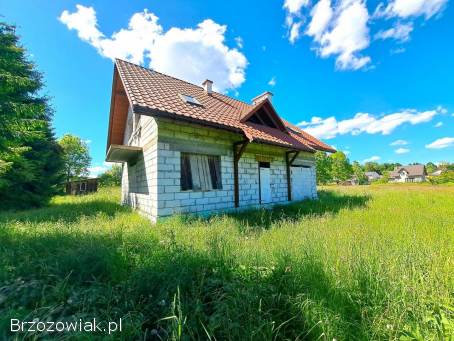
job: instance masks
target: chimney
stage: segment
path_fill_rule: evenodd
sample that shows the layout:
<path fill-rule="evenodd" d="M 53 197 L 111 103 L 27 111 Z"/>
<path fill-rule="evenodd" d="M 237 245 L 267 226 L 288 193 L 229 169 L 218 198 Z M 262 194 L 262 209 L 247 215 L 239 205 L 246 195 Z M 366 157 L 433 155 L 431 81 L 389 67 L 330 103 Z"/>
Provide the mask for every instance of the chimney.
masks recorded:
<path fill-rule="evenodd" d="M 253 104 L 255 105 L 264 100 L 267 99 L 271 102 L 273 94 L 273 93 L 267 91 L 259 95 L 252 99 Z"/>
<path fill-rule="evenodd" d="M 206 79 L 202 84 L 203 87 L 206 94 L 210 94 L 212 93 L 212 89 L 213 81 Z"/>

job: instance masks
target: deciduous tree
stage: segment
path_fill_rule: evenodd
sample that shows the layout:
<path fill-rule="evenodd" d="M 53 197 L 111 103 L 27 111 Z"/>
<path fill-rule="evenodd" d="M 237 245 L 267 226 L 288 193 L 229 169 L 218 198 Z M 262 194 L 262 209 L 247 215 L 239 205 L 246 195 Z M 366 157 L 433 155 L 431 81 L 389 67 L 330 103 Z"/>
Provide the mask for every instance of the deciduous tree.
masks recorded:
<path fill-rule="evenodd" d="M 80 137 L 70 134 L 66 134 L 58 141 L 63 151 L 63 155 L 65 175 L 67 182 L 74 178 L 77 178 L 83 176 L 88 176 L 88 168 L 91 162 L 91 158 L 89 154 L 89 150 L 87 145 Z"/>
<path fill-rule="evenodd" d="M 111 169 L 108 170 L 99 176 L 99 182 L 101 186 L 117 186 L 121 185 L 121 181 L 122 169 L 121 165 L 115 164 L 114 164 Z"/>
<path fill-rule="evenodd" d="M 331 169 L 331 173 L 333 180 L 337 182 L 344 181 L 348 179 L 352 176 L 353 171 L 348 159 L 345 154 L 341 151 L 337 151 L 337 152 L 331 155 L 330 157 L 332 161 Z"/>
<path fill-rule="evenodd" d="M 321 184 L 325 184 L 330 182 L 332 181 L 331 168 L 332 162 L 331 158 L 324 152 L 318 151 L 315 154 L 316 163 L 316 167 L 317 183 Z"/>

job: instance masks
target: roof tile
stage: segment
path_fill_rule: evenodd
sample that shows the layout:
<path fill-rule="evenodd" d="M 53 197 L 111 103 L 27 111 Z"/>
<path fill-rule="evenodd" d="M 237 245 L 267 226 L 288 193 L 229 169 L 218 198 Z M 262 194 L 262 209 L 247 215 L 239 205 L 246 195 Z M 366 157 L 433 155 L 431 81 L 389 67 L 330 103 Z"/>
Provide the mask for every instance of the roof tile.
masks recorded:
<path fill-rule="evenodd" d="M 153 113 L 157 112 L 170 114 L 176 118 L 182 118 L 194 119 L 202 123 L 208 123 L 224 128 L 229 128 L 243 133 L 251 141 L 274 144 L 294 149 L 313 152 L 316 150 L 335 151 L 334 149 L 284 120 L 283 121 L 288 131 L 283 131 L 273 128 L 248 122 L 241 122 L 241 118 L 248 112 L 252 110 L 254 106 L 222 94 L 214 92 L 207 94 L 202 87 L 172 77 L 122 60 L 117 59 L 115 64 L 128 97 L 135 110 L 146 111 Z M 200 105 L 188 103 L 181 99 L 180 94 L 194 97 L 199 101 Z"/>

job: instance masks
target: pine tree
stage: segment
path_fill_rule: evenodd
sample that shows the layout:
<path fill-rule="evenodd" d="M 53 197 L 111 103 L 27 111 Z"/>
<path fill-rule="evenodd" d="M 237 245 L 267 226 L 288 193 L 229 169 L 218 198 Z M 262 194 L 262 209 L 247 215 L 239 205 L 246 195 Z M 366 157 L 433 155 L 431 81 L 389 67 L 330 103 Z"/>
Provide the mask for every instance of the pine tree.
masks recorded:
<path fill-rule="evenodd" d="M 35 68 L 33 63 L 27 60 L 25 50 L 21 47 L 13 26 L 0 22 L 0 208 L 11 208 L 15 209 L 39 206 L 46 203 L 52 195 L 56 193 L 58 184 L 62 181 L 61 172 L 62 164 L 61 149 L 56 142 L 51 126 L 52 111 L 48 103 L 48 98 L 39 94 L 43 87 L 42 76 Z"/>

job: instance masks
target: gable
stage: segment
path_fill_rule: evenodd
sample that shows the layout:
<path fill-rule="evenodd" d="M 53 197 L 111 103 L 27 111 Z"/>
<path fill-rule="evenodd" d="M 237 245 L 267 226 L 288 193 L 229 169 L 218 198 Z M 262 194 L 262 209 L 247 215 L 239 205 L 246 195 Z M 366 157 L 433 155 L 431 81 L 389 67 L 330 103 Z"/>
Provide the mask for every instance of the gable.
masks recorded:
<path fill-rule="evenodd" d="M 271 103 L 267 98 L 255 106 L 249 111 L 241 118 L 241 122 L 248 122 L 256 124 L 265 126 L 287 132 L 286 126 L 274 109 Z"/>

